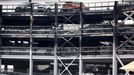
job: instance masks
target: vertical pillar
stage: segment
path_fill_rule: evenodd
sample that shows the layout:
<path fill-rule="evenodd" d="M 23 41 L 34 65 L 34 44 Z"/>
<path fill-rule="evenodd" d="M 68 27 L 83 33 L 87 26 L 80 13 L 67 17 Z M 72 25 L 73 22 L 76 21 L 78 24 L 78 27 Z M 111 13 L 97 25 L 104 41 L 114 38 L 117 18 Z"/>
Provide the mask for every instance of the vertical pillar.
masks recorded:
<path fill-rule="evenodd" d="M 6 64 L 5 64 L 4 70 L 6 73 L 8 69 L 8 65 Z"/>
<path fill-rule="evenodd" d="M 0 75 L 2 71 L 1 67 L 2 63 L 2 59 L 0 59 Z"/>
<path fill-rule="evenodd" d="M 107 71 L 107 75 L 111 75 L 111 73 L 110 64 L 106 64 L 106 67 L 105 67 Z"/>
<path fill-rule="evenodd" d="M 30 2 L 31 11 L 30 12 L 30 53 L 29 66 L 29 75 L 33 75 L 33 60 L 32 57 L 33 59 L 32 54 L 32 46 L 33 42 L 32 37 L 32 28 L 34 19 L 33 16 L 33 6 Z"/>
<path fill-rule="evenodd" d="M 82 75 L 83 71 L 83 64 L 82 55 L 80 53 L 80 57 L 79 55 L 80 59 L 79 57 L 79 75 Z"/>
<path fill-rule="evenodd" d="M 83 73 L 86 73 L 86 63 L 83 62 Z"/>
<path fill-rule="evenodd" d="M 80 6 L 80 30 L 79 43 L 80 48 L 79 59 L 79 75 L 82 75 L 83 71 L 83 67 L 82 54 L 81 56 L 82 50 L 82 36 L 83 30 L 82 32 L 83 26 L 83 18 L 82 9 L 82 5 L 83 5 L 81 1 Z"/>
<path fill-rule="evenodd" d="M 119 2 L 115 1 L 114 10 L 114 17 L 113 30 L 113 54 L 112 67 L 112 75 L 117 75 L 117 67 L 118 69 L 117 65 L 116 52 L 116 26 L 118 23 L 118 3 Z"/>
<path fill-rule="evenodd" d="M 110 72 L 111 74 L 111 70 L 109 68 L 107 71 L 107 75 L 111 75 Z"/>
<path fill-rule="evenodd" d="M 1 29 L 2 25 L 2 16 L 1 18 L 2 12 L 2 5 L 0 5 L 0 35 L 1 33 L 2 27 Z M 2 39 L 0 36 L 0 47 L 1 49 L 2 42 L 1 38 Z"/>
<path fill-rule="evenodd" d="M 2 21 L 2 16 L 1 18 L 2 12 L 2 5 L 0 5 L 0 33 L 1 35 L 1 31 Z M 1 72 L 1 67 L 2 63 L 1 54 L 0 55 L 0 74 Z M 0 36 L 0 48 L 1 50 L 2 42 L 2 38 Z"/>
<path fill-rule="evenodd" d="M 2 5 L 0 5 L 0 17 L 2 14 Z"/>
<path fill-rule="evenodd" d="M 57 36 L 57 32 L 58 20 L 58 15 L 57 17 L 58 13 L 58 5 L 59 4 L 55 3 L 55 32 L 54 45 L 54 75 L 57 75 L 57 70 L 58 72 L 57 68 L 58 70 L 57 64 L 58 66 L 57 55 L 57 45 L 58 47 L 57 42 L 57 38 L 58 40 Z"/>
<path fill-rule="evenodd" d="M 2 5 L 0 5 L 0 35 L 1 33 L 2 27 L 1 29 L 2 25 L 2 16 L 1 18 L 2 14 Z M 1 36 L 0 39 L 0 49 L 2 44 Z"/>

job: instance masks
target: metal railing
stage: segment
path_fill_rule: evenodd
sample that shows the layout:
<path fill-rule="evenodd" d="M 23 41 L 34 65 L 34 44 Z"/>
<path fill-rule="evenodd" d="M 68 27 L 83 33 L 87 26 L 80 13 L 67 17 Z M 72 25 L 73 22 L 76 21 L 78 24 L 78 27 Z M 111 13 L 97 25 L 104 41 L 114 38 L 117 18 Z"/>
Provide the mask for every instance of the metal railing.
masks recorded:
<path fill-rule="evenodd" d="M 95 11 L 112 11 L 114 6 L 114 1 L 110 1 L 108 2 L 98 2 L 88 3 L 84 3 L 88 8 L 89 6 L 89 11 L 92 11 L 90 12 Z"/>
<path fill-rule="evenodd" d="M 2 26 L 1 30 L 1 34 L 7 34 L 5 35 L 10 34 L 8 35 L 12 34 L 10 35 L 15 34 L 13 35 L 18 34 L 30 34 L 30 26 Z M 112 31 L 112 27 L 108 26 L 109 25 L 105 25 L 101 24 L 103 25 L 93 25 L 95 26 L 91 25 L 88 25 L 81 30 L 83 30 L 83 34 L 98 33 L 111 33 Z M 67 25 L 63 25 L 63 27 L 57 30 L 58 35 L 74 35 L 79 33 L 79 31 L 80 27 L 78 25 L 70 25 L 72 26 Z M 53 34 L 54 36 L 54 30 L 52 26 L 33 26 L 32 31 L 33 34 Z M 73 26 L 73 29 L 72 27 Z M 71 30 L 70 28 L 71 27 Z"/>
<path fill-rule="evenodd" d="M 100 46 L 96 47 L 82 47 L 82 55 L 111 55 L 112 53 L 112 46 Z M 29 55 L 29 52 L 30 48 L 28 47 L 1 47 L 0 52 L 1 55 Z M 74 56 L 78 55 L 80 51 L 79 52 L 79 47 L 60 47 L 62 48 L 58 48 L 57 51 L 57 55 L 62 56 Z M 33 49 L 33 55 L 38 56 L 53 56 L 54 54 L 54 48 L 52 47 L 35 47 L 31 48 Z M 126 54 L 124 55 L 134 54 L 134 50 L 133 52 L 134 47 L 132 46 L 130 47 L 124 47 L 117 50 L 117 53 L 120 55 Z"/>
<path fill-rule="evenodd" d="M 127 54 L 133 55 L 134 53 L 134 49 L 133 51 L 134 47 L 132 46 L 124 46 L 120 48 L 117 50 L 117 52 L 118 54 L 123 55 L 129 55 Z"/>
<path fill-rule="evenodd" d="M 83 29 L 83 34 L 96 34 L 94 33 L 105 34 L 112 33 L 113 29 L 111 28 L 91 28 L 89 29 Z"/>
<path fill-rule="evenodd" d="M 98 47 L 86 47 L 82 49 L 82 55 L 111 55 L 112 53 L 112 46 L 100 46 Z"/>
<path fill-rule="evenodd" d="M 30 28 L 30 26 L 22 25 L 17 26 L 9 25 L 2 25 L 1 28 L 1 30 L 8 30 L 6 31 L 15 30 L 29 30 Z M 48 30 L 52 29 L 53 26 L 49 25 L 43 26 L 36 25 L 38 26 L 33 26 L 32 29 L 35 30 L 45 30 L 43 29 L 47 30 L 48 28 Z"/>
<path fill-rule="evenodd" d="M 29 52 L 30 48 L 28 47 L 1 47 L 0 53 L 3 55 L 29 55 L 29 54 L 30 50 Z M 39 56 L 44 55 L 45 55 L 48 56 L 46 55 L 52 56 L 54 52 L 52 51 L 55 49 L 48 47 L 33 47 L 32 51 L 33 49 L 33 55 L 41 55 Z"/>
<path fill-rule="evenodd" d="M 17 72 L 1 72 L 0 74 L 3 75 L 29 75 L 29 73 Z M 45 73 L 40 73 L 34 72 L 33 75 L 51 75 L 53 74 Z"/>
<path fill-rule="evenodd" d="M 119 34 L 129 34 L 127 35 L 132 34 L 133 34 L 134 30 L 134 25 L 122 25 L 118 27 L 117 30 Z"/>
<path fill-rule="evenodd" d="M 2 34 L 30 34 L 30 26 L 2 26 L 1 31 Z M 32 30 L 33 34 L 54 34 L 54 29 L 53 31 L 52 26 L 33 26 L 33 28 L 32 29 L 34 30 Z"/>

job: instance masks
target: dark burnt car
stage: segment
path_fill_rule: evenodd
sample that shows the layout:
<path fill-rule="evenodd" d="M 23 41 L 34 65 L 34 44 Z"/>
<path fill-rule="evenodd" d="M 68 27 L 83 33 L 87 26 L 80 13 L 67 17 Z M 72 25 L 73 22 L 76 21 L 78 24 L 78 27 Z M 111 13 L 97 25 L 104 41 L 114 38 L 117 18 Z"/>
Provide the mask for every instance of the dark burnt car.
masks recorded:
<path fill-rule="evenodd" d="M 67 3 L 63 4 L 63 6 L 61 10 L 61 12 L 65 12 L 76 13 L 80 12 L 80 2 L 65 2 Z M 83 12 L 88 12 L 89 10 L 89 8 L 84 5 L 82 5 L 82 8 Z"/>
<path fill-rule="evenodd" d="M 46 8 L 45 6 L 38 3 L 30 3 L 32 4 L 29 3 L 30 2 L 27 2 L 23 3 L 19 5 L 15 8 L 15 12 L 30 12 L 31 8 L 31 6 L 29 5 L 33 4 L 31 5 L 34 7 L 32 8 L 33 12 L 51 12 L 51 9 L 50 8 Z"/>

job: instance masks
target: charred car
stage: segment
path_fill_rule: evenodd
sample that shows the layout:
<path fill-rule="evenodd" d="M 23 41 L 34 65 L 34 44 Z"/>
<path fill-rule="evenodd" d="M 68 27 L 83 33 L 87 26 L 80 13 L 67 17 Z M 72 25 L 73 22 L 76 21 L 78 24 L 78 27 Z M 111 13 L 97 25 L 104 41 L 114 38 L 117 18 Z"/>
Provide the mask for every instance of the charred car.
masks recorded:
<path fill-rule="evenodd" d="M 66 13 L 64 12 L 68 13 L 66 12 L 70 13 L 68 12 L 72 13 L 76 13 L 80 12 L 80 2 L 65 2 L 67 3 L 63 4 L 63 6 L 61 10 L 61 12 L 62 12 Z M 84 5 L 82 5 L 82 8 L 83 12 L 88 12 L 89 10 L 89 8 Z"/>
<path fill-rule="evenodd" d="M 31 10 L 31 6 L 32 4 L 32 8 L 33 12 L 51 12 L 51 9 L 48 7 L 47 9 L 46 6 L 38 3 L 32 3 L 26 2 L 24 3 L 23 3 L 19 5 L 15 8 L 15 12 L 30 12 Z"/>

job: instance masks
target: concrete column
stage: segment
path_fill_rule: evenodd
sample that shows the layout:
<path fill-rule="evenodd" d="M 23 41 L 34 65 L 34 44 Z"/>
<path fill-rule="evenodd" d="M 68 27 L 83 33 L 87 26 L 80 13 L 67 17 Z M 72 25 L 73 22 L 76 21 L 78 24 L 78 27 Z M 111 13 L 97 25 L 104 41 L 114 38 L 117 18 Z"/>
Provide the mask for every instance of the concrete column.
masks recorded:
<path fill-rule="evenodd" d="M 2 59 L 0 59 L 0 74 L 2 71 L 1 67 L 2 65 Z"/>
<path fill-rule="evenodd" d="M 1 31 L 2 21 L 1 12 L 2 14 L 2 5 L 0 5 L 0 33 L 1 35 Z M 0 39 L 0 49 L 2 44 L 1 36 Z"/>
<path fill-rule="evenodd" d="M 79 75 L 82 75 L 83 71 L 83 61 L 80 53 L 79 64 Z"/>
<path fill-rule="evenodd" d="M 57 75 L 58 67 L 57 68 L 58 63 L 57 65 L 57 59 L 55 55 L 54 60 L 54 75 Z"/>
<path fill-rule="evenodd" d="M 59 4 L 55 3 L 55 34 L 54 47 L 54 74 L 52 75 L 57 75 L 58 71 L 58 68 L 57 64 L 58 66 L 57 55 L 57 47 L 58 47 L 57 43 L 58 45 L 57 41 L 58 43 L 57 32 L 58 20 L 58 5 Z"/>
<path fill-rule="evenodd" d="M 86 73 L 86 63 L 83 62 L 83 73 Z"/>
<path fill-rule="evenodd" d="M 33 6 L 34 5 L 30 4 L 31 9 L 30 12 L 30 48 L 29 55 L 30 53 L 29 60 L 29 75 L 33 75 L 33 59 L 32 52 L 33 42 L 32 29 L 34 21 L 33 12 Z"/>
<path fill-rule="evenodd" d="M 111 75 L 111 73 L 110 64 L 108 64 L 106 65 L 107 75 Z"/>
<path fill-rule="evenodd" d="M 1 66 L 2 66 L 2 59 L 1 59 L 1 53 L 0 53 L 0 73 L 2 69 L 1 69 Z M 0 37 L 0 50 L 2 45 L 2 38 Z M 1 29 L 1 28 L 0 28 Z M 1 30 L 0 31 L 1 31 Z"/>
<path fill-rule="evenodd" d="M 2 13 L 2 5 L 0 5 L 0 16 Z"/>
<path fill-rule="evenodd" d="M 109 68 L 107 71 L 107 75 L 111 75 L 110 72 L 111 74 L 111 70 Z"/>
<path fill-rule="evenodd" d="M 8 65 L 6 63 L 5 66 L 4 70 L 6 73 L 8 69 Z"/>
<path fill-rule="evenodd" d="M 82 75 L 83 71 L 83 66 L 82 53 L 82 39 L 83 29 L 82 31 L 83 27 L 83 15 L 82 10 L 83 12 L 82 8 L 83 10 L 83 5 L 81 1 L 80 3 L 80 14 L 79 12 L 80 16 L 80 22 L 79 23 L 81 28 L 80 29 L 79 43 L 79 50 L 80 48 L 79 52 L 80 50 L 79 55 L 79 75 Z"/>
<path fill-rule="evenodd" d="M 118 24 L 118 3 L 119 2 L 115 1 L 114 10 L 114 17 L 113 30 L 113 54 L 112 67 L 112 75 L 117 75 L 117 67 L 118 69 L 117 64 L 116 51 L 116 27 Z"/>

